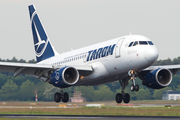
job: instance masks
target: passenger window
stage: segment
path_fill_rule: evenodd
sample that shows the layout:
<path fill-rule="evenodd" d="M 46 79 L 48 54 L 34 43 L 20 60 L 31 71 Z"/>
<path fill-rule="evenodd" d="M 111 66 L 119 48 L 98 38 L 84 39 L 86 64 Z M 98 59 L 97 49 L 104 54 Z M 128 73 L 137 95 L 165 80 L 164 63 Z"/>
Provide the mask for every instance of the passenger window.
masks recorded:
<path fill-rule="evenodd" d="M 147 45 L 148 44 L 147 41 L 139 41 L 139 44 L 142 45 Z"/>
<path fill-rule="evenodd" d="M 134 42 L 131 42 L 128 47 L 131 47 L 133 43 Z"/>
<path fill-rule="evenodd" d="M 135 41 L 133 45 L 134 46 L 138 45 L 138 41 Z"/>
<path fill-rule="evenodd" d="M 148 41 L 149 45 L 155 45 L 151 42 L 153 41 Z"/>

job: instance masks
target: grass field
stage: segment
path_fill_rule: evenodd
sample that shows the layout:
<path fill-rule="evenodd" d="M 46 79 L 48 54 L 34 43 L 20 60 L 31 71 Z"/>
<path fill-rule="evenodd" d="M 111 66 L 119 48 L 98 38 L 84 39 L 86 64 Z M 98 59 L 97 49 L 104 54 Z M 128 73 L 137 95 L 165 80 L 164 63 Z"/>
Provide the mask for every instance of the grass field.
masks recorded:
<path fill-rule="evenodd" d="M 52 102 L 39 102 L 35 103 L 31 102 L 0 102 L 0 114 L 29 114 L 48 115 L 114 115 L 143 116 L 180 116 L 180 101 L 133 101 L 129 104 L 132 106 L 117 105 L 114 101 L 112 102 L 105 102 L 85 103 L 70 103 L 66 104 L 60 103 L 59 104 Z M 100 104 L 100 103 L 105 105 L 100 108 L 98 107 L 87 107 L 84 105 L 89 104 Z M 141 106 L 138 104 L 144 104 L 147 106 Z M 169 107 L 164 107 L 166 105 Z M 4 119 L 7 120 L 9 119 Z"/>
<path fill-rule="evenodd" d="M 180 116 L 180 107 L 163 108 L 157 107 L 149 108 L 143 107 L 145 108 L 135 108 L 115 107 L 107 107 L 97 108 L 91 107 L 93 108 L 60 108 L 50 109 L 46 108 L 42 109 L 36 108 L 38 109 L 29 109 L 25 108 L 17 109 L 9 109 L 11 108 L 5 109 L 0 109 L 0 113 L 3 114 L 30 114 L 47 115 L 122 115 L 147 116 Z"/>

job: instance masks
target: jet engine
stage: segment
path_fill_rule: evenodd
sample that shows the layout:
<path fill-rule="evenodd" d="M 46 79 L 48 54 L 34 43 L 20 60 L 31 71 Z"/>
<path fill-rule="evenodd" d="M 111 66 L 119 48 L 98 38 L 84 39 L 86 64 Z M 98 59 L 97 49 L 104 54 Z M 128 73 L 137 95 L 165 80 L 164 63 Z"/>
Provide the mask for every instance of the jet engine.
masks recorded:
<path fill-rule="evenodd" d="M 77 83 L 79 79 L 79 72 L 73 67 L 63 67 L 63 68 L 56 70 L 51 74 L 50 80 L 50 84 L 52 84 L 56 87 L 64 88 L 69 87 Z"/>
<path fill-rule="evenodd" d="M 150 88 L 156 89 L 160 89 L 165 87 L 169 85 L 171 83 L 172 79 L 172 73 L 167 69 L 157 69 L 149 72 L 145 72 L 143 71 L 138 74 L 140 75 L 138 75 L 141 80 L 143 80 L 142 83 L 144 85 Z"/>

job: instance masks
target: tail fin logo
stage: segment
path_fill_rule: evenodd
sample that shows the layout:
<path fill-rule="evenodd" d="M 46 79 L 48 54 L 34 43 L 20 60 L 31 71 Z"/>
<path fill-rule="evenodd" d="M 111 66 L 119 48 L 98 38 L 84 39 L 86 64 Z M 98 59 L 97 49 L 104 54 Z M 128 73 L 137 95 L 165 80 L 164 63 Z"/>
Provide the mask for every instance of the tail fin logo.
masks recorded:
<path fill-rule="evenodd" d="M 46 49 L 48 43 L 48 39 L 43 28 L 37 15 L 36 11 L 34 11 L 33 15 L 32 13 L 31 22 L 33 31 L 34 43 L 35 50 L 36 54 L 37 57 L 41 57 Z"/>
<path fill-rule="evenodd" d="M 55 56 L 56 53 L 57 55 L 57 53 L 52 45 L 46 32 L 42 24 L 36 11 L 34 6 L 33 5 L 29 5 L 31 6 L 28 6 L 29 10 L 30 18 L 31 25 L 33 38 L 34 42 L 34 46 L 36 57 L 37 62 L 39 62 L 43 60 L 47 59 L 53 56 Z"/>

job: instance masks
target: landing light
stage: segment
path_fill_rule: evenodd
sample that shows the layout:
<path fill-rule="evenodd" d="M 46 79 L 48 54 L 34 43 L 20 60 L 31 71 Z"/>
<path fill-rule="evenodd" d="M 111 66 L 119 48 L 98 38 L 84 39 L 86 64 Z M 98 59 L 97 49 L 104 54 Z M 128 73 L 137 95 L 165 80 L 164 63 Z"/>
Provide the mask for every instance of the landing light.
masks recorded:
<path fill-rule="evenodd" d="M 85 76 L 80 76 L 81 81 L 84 77 Z"/>

